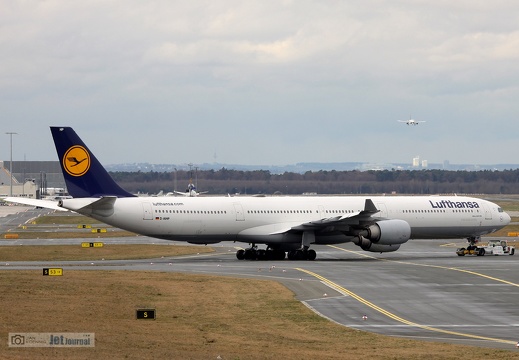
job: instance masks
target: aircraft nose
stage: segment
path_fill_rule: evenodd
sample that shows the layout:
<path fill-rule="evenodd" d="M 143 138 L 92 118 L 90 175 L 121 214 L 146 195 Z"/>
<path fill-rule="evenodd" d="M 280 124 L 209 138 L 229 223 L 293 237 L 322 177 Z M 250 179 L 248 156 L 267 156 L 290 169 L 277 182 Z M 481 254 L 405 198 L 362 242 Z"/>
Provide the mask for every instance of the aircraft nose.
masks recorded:
<path fill-rule="evenodd" d="M 502 218 L 502 222 L 507 225 L 511 222 L 511 217 L 508 213 L 504 212 L 503 213 Z"/>

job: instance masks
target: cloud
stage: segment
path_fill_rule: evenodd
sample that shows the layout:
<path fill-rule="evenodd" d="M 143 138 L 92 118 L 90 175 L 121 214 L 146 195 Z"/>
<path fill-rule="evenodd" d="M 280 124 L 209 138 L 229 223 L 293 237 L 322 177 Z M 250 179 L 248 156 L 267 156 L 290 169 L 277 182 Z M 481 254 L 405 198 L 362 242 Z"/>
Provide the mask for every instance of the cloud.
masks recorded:
<path fill-rule="evenodd" d="M 410 115 L 427 119 L 428 141 L 438 141 L 427 149 L 440 149 L 444 130 L 455 124 L 456 131 L 466 131 L 465 137 L 482 142 L 492 137 L 496 147 L 501 136 L 510 137 L 517 129 L 516 121 L 519 72 L 516 65 L 519 59 L 519 5 L 509 1 L 393 1 L 371 0 L 360 2 L 328 1 L 161 1 L 145 2 L 130 0 L 75 2 L 48 0 L 44 1 L 1 1 L 0 66 L 0 105 L 4 116 L 14 120 L 29 134 L 36 121 L 69 121 L 80 126 L 86 123 L 117 132 L 135 142 L 135 133 L 150 143 L 158 136 L 169 152 L 180 153 L 193 142 L 189 137 L 178 139 L 175 145 L 167 145 L 170 133 L 192 133 L 193 123 L 200 127 L 195 136 L 201 143 L 189 156 L 213 154 L 216 143 L 238 144 L 260 149 L 266 141 L 256 134 L 269 133 L 269 150 L 242 157 L 242 162 L 299 162 L 306 158 L 338 160 L 352 148 L 363 149 L 354 156 L 389 161 L 400 152 L 407 160 L 410 150 L 403 145 L 408 140 L 394 120 Z M 378 144 L 391 135 L 399 145 L 392 152 L 375 150 L 373 143 Z M 219 152 L 239 163 L 241 153 L 231 146 Z M 130 157 L 157 158 L 152 150 L 145 149 L 137 154 L 125 152 L 126 162 Z M 498 117 L 506 134 L 494 133 L 486 124 Z M 25 148 L 40 156 L 47 156 L 29 145 L 39 139 L 39 134 Z M 490 157 L 484 150 L 473 157 Z"/>

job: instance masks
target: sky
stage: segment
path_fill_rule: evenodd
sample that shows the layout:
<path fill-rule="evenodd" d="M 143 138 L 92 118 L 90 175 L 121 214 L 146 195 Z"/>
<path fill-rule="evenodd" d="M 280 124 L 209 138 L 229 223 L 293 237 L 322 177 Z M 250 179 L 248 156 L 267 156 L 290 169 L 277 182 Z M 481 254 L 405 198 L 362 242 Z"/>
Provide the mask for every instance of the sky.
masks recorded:
<path fill-rule="evenodd" d="M 480 164 L 519 164 L 519 2 L 498 0 L 333 1 L 287 0 L 238 1 L 230 0 L 175 1 L 95 0 L 82 2 L 54 0 L 0 0 L 0 159 L 10 160 L 10 136 L 4 133 L 13 131 L 13 160 L 57 160 L 49 126 L 72 126 L 102 164 L 146 162 L 156 164 L 213 163 L 259 165 L 285 165 L 303 162 L 331 162 L 410 163 L 415 155 L 432 163 L 442 162 Z M 427 122 L 413 127 L 396 122 L 411 118 Z"/>

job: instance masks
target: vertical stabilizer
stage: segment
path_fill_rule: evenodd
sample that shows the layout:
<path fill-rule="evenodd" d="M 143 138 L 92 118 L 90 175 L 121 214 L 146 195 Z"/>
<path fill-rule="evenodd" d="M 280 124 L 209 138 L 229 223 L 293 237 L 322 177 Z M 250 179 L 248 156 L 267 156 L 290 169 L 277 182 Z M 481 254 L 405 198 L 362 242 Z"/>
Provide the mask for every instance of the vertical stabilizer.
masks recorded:
<path fill-rule="evenodd" d="M 90 197 L 112 196 L 123 197 L 128 197 L 135 196 L 122 189 L 112 178 L 71 127 L 51 127 L 51 131 L 66 184 L 69 193 L 73 198 Z"/>

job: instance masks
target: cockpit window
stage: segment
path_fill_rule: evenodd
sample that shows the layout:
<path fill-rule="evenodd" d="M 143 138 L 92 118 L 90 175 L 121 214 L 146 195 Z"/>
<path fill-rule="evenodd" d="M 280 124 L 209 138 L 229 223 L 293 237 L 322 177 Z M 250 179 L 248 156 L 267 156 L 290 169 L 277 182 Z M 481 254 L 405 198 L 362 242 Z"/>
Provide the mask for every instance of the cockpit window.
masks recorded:
<path fill-rule="evenodd" d="M 501 207 L 498 207 L 498 212 L 501 212 L 499 213 L 503 212 L 503 209 Z"/>

